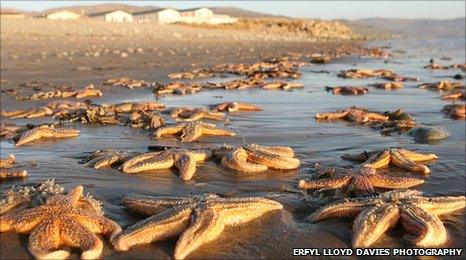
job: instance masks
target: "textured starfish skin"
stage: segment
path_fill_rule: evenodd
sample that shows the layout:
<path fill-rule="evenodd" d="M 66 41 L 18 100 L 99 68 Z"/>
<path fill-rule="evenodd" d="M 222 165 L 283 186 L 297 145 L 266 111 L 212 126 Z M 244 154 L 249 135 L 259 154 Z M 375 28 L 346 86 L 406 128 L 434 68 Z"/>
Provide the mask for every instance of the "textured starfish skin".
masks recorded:
<path fill-rule="evenodd" d="M 384 115 L 367 111 L 363 109 L 353 107 L 346 110 L 339 111 L 330 113 L 320 113 L 316 114 L 315 118 L 318 119 L 332 120 L 339 119 L 343 119 L 348 121 L 353 122 L 363 123 L 371 121 L 386 121 L 390 118 Z"/>
<path fill-rule="evenodd" d="M 384 167 L 390 164 L 393 164 L 401 168 L 409 170 L 415 172 L 426 174 L 430 173 L 430 169 L 426 166 L 417 162 L 424 162 L 434 160 L 438 158 L 435 154 L 424 154 L 418 153 L 404 149 L 395 148 L 387 149 L 372 153 L 369 157 L 363 164 L 369 165 L 377 169 Z M 365 157 L 364 152 L 363 154 L 353 155 L 344 155 L 343 157 L 346 159 L 360 161 L 364 161 Z"/>
<path fill-rule="evenodd" d="M 221 103 L 214 106 L 214 110 L 223 112 L 226 111 L 231 113 L 243 110 L 248 111 L 261 111 L 262 109 L 261 107 L 251 104 L 247 103 L 235 102 L 224 102 L 226 103 Z"/>
<path fill-rule="evenodd" d="M 405 229 L 417 236 L 412 242 L 416 247 L 437 247 L 442 245 L 446 241 L 447 237 L 446 230 L 438 216 L 450 213 L 463 208 L 466 206 L 466 199 L 464 196 L 452 197 L 428 197 L 420 196 L 417 191 L 409 190 L 395 190 L 397 191 L 387 192 L 379 196 L 361 198 L 359 199 L 347 199 L 325 206 L 309 216 L 308 220 L 315 222 L 332 217 L 354 217 L 352 246 L 355 248 L 362 248 L 371 246 L 376 241 L 389 229 L 394 227 L 399 221 Z"/>
<path fill-rule="evenodd" d="M 204 135 L 223 136 L 235 136 L 235 133 L 231 131 L 219 128 L 213 124 L 209 124 L 200 122 L 188 122 L 190 123 L 181 124 L 173 126 L 168 126 L 160 128 L 155 132 L 155 138 L 158 139 L 162 138 L 167 135 L 176 135 L 181 133 L 180 138 L 181 142 L 191 142 L 195 141 Z"/>
<path fill-rule="evenodd" d="M 112 149 L 105 149 L 107 150 L 102 150 L 96 151 L 91 154 L 86 158 L 84 159 L 86 167 L 87 166 L 89 166 L 94 168 L 95 169 L 99 169 L 105 167 L 109 167 L 115 164 L 124 162 L 131 158 L 134 154 L 134 153 Z"/>
<path fill-rule="evenodd" d="M 250 145 L 234 147 L 227 146 L 215 147 L 214 152 L 217 156 L 222 158 L 221 162 L 224 167 L 241 172 L 248 172 L 250 173 L 266 171 L 268 169 L 287 170 L 299 168 L 300 163 L 298 159 L 294 157 L 294 153 L 292 149 L 288 147 L 275 146 L 275 147 L 260 146 L 256 144 L 250 144 Z"/>
<path fill-rule="evenodd" d="M 330 172 L 328 177 L 317 179 L 307 179 L 299 181 L 299 188 L 306 189 L 334 188 L 333 189 L 343 188 L 350 192 L 354 192 L 357 194 L 374 194 L 374 187 L 389 189 L 393 189 L 408 188 L 422 184 L 425 181 L 421 179 L 393 177 L 377 174 L 376 170 L 372 166 L 364 165 L 357 171 L 345 170 L 338 170 L 335 172 Z"/>
<path fill-rule="evenodd" d="M 17 178 L 22 178 L 27 177 L 28 174 L 26 170 L 13 169 L 16 165 L 17 166 L 16 158 L 14 155 L 10 154 L 8 158 L 4 159 L 0 159 L 0 181 L 8 179 Z"/>
<path fill-rule="evenodd" d="M 365 87 L 357 87 L 347 86 L 343 86 L 341 87 L 327 87 L 325 88 L 327 92 L 331 91 L 334 95 L 340 94 L 345 95 L 361 95 L 365 94 L 369 92 L 369 89 Z"/>
<path fill-rule="evenodd" d="M 162 169 L 167 169 L 174 166 L 180 170 L 180 177 L 184 180 L 190 180 L 193 176 L 196 170 L 196 164 L 206 160 L 211 157 L 212 152 L 208 150 L 193 150 L 172 148 L 174 149 L 168 149 L 164 151 L 141 154 L 130 159 L 123 164 L 122 167 L 123 172 L 128 173 L 136 173 L 149 170 Z"/>
<path fill-rule="evenodd" d="M 79 136 L 79 130 L 69 129 L 56 129 L 52 126 L 50 126 L 44 125 L 24 132 L 15 144 L 15 146 L 20 146 L 40 139 L 45 138 L 61 138 L 74 137 Z"/>
<path fill-rule="evenodd" d="M 227 226 L 240 225 L 260 217 L 270 211 L 280 210 L 284 207 L 279 203 L 268 199 L 252 197 L 246 198 L 222 198 L 216 195 L 206 194 L 201 196 L 189 197 L 168 197 L 162 196 L 158 197 L 137 195 L 130 195 L 125 197 L 122 202 L 127 208 L 149 216 L 148 218 L 139 222 L 122 232 L 113 243 L 117 250 L 127 250 L 136 245 L 149 243 L 179 236 L 174 253 L 174 259 L 183 259 L 206 243 L 216 240 Z"/>
<path fill-rule="evenodd" d="M 65 195 L 56 195 L 48 199 L 45 205 L 13 212 L 0 216 L 0 232 L 7 232 L 12 231 L 20 233 L 30 233 L 28 249 L 35 258 L 62 259 L 68 257 L 69 252 L 58 249 L 63 246 L 79 247 L 83 250 L 81 257 L 85 259 L 94 259 L 99 257 L 102 251 L 103 246 L 102 241 L 93 233 L 100 233 L 110 237 L 111 239 L 119 233 L 122 229 L 116 223 L 109 219 L 105 218 L 101 212 L 94 208 L 83 207 L 79 204 L 79 200 L 83 198 L 83 186 L 78 186 Z"/>

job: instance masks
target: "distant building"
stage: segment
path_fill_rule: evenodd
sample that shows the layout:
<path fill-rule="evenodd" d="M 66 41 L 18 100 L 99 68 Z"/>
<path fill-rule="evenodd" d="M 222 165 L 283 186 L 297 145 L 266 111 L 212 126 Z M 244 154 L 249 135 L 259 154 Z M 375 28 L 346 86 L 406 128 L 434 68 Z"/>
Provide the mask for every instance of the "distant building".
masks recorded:
<path fill-rule="evenodd" d="M 161 23 L 164 24 L 179 22 L 180 20 L 180 12 L 172 8 L 159 8 L 161 9 L 156 9 L 144 11 L 133 13 L 133 15 L 134 21 L 143 22 Z"/>
<path fill-rule="evenodd" d="M 100 20 L 104 20 L 110 22 L 132 22 L 133 20 L 133 16 L 131 13 L 121 10 L 116 10 L 112 11 L 104 12 L 92 14 L 89 15 L 90 18 Z"/>
<path fill-rule="evenodd" d="M 17 18 L 21 19 L 26 17 L 27 16 L 23 13 L 21 13 L 14 9 L 6 9 L 2 8 L 1 10 L 0 8 L 0 17 L 3 18 Z"/>
<path fill-rule="evenodd" d="M 208 23 L 209 19 L 213 17 L 214 15 L 213 11 L 210 9 L 205 7 L 201 7 L 199 8 L 195 8 L 180 10 L 180 20 L 181 22 L 190 23 Z"/>
<path fill-rule="evenodd" d="M 47 19 L 58 20 L 69 20 L 78 19 L 83 17 L 83 15 L 78 13 L 66 10 L 57 10 L 59 11 L 54 11 L 47 13 L 44 15 Z"/>

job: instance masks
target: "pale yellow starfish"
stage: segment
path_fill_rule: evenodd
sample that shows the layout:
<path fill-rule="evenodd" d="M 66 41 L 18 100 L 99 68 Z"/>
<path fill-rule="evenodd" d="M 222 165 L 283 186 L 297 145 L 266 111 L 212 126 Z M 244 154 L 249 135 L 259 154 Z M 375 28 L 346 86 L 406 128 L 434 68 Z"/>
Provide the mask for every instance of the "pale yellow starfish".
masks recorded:
<path fill-rule="evenodd" d="M 187 121 L 188 122 L 195 121 L 203 119 L 216 120 L 225 120 L 224 115 L 223 113 L 218 112 L 210 111 L 206 109 L 198 108 L 175 108 L 171 113 L 171 117 L 177 120 Z"/>
<path fill-rule="evenodd" d="M 368 194 L 374 194 L 374 187 L 377 187 L 387 189 L 393 189 L 408 188 L 422 184 L 425 181 L 421 179 L 398 177 L 394 177 L 381 174 L 377 174 L 376 170 L 374 167 L 367 165 L 363 165 L 356 171 L 345 169 L 338 169 L 333 168 L 329 169 L 324 172 L 325 177 L 317 176 L 320 178 L 312 179 L 308 179 L 300 180 L 298 184 L 300 189 L 319 189 L 326 188 L 337 189 L 341 188 L 346 190 L 348 192 L 353 192 L 357 194 L 367 195 Z"/>
<path fill-rule="evenodd" d="M 289 170 L 298 168 L 300 164 L 299 159 L 294 158 L 294 152 L 290 147 L 276 146 L 262 146 L 255 144 L 250 144 L 245 146 L 232 147 L 230 146 L 221 146 L 214 149 L 214 153 L 221 158 L 221 164 L 227 168 L 241 172 L 260 172 L 268 170 L 266 169 Z"/>
<path fill-rule="evenodd" d="M 352 246 L 355 248 L 362 248 L 369 247 L 381 237 L 385 232 L 393 227 L 400 222 L 407 231 L 414 233 L 417 237 L 411 242 L 418 247 L 439 247 L 447 240 L 447 234 L 444 225 L 438 216 L 450 213 L 463 208 L 466 206 L 466 199 L 464 196 L 452 197 L 425 197 L 420 195 L 419 192 L 411 190 L 395 190 L 397 191 L 387 192 L 379 196 L 354 199 L 347 199 L 325 206 L 309 216 L 309 220 L 313 222 L 319 221 L 331 217 L 354 217 Z"/>
<path fill-rule="evenodd" d="M 107 149 L 103 150 L 93 151 L 90 155 L 85 157 L 83 161 L 85 166 L 89 166 L 95 168 L 93 169 L 98 169 L 111 166 L 115 164 L 124 162 L 128 160 L 135 155 L 135 153 L 126 151 L 122 151 L 113 149 Z"/>
<path fill-rule="evenodd" d="M 162 127 L 156 130 L 155 135 L 156 140 L 162 138 L 168 135 L 179 135 L 182 142 L 191 142 L 195 141 L 204 135 L 223 136 L 235 136 L 235 133 L 231 131 L 219 128 L 216 125 L 199 122 L 188 122 L 190 123 L 179 124 L 174 126 L 170 126 Z"/>
<path fill-rule="evenodd" d="M 123 164 L 122 167 L 123 172 L 128 173 L 135 173 L 143 171 L 161 169 L 167 169 L 174 166 L 180 170 L 180 177 L 184 180 L 190 180 L 193 176 L 196 170 L 197 163 L 207 160 L 212 155 L 211 151 L 202 149 L 195 150 L 172 148 L 164 151 L 147 153 L 136 156 L 130 159 Z"/>
<path fill-rule="evenodd" d="M 53 125 L 49 126 L 47 124 L 43 126 L 37 127 L 22 133 L 18 140 L 15 144 L 15 146 L 19 146 L 44 138 L 61 138 L 74 137 L 79 136 L 80 131 L 73 129 L 64 129 L 60 128 L 56 129 Z"/>
<path fill-rule="evenodd" d="M 396 148 L 390 148 L 368 154 L 367 161 L 365 153 L 354 155 L 350 155 L 346 154 L 342 156 L 345 159 L 360 161 L 364 162 L 364 164 L 369 165 L 377 169 L 384 167 L 390 164 L 393 164 L 401 168 L 409 170 L 415 172 L 426 174 L 430 172 L 429 168 L 422 164 L 417 163 L 420 162 L 424 162 L 434 160 L 438 158 L 435 154 L 424 154 L 418 153 L 404 149 Z"/>
<path fill-rule="evenodd" d="M 390 120 L 388 116 L 373 112 L 368 111 L 364 109 L 355 107 L 351 107 L 345 110 L 335 112 L 327 113 L 320 113 L 316 114 L 315 118 L 319 120 L 319 119 L 328 120 L 343 119 L 348 121 L 353 122 L 363 123 L 371 121 L 385 121 Z"/>
<path fill-rule="evenodd" d="M 45 205 L 28 209 L 10 212 L 0 216 L 0 232 L 8 232 L 12 231 L 20 233 L 30 233 L 28 249 L 35 258 L 63 259 L 69 257 L 69 252 L 64 250 L 57 250 L 63 246 L 79 247 L 83 250 L 81 257 L 85 259 L 94 259 L 99 257 L 103 248 L 103 242 L 93 233 L 100 233 L 110 237 L 110 240 L 121 232 L 121 228 L 113 221 L 104 217 L 99 208 L 93 207 L 83 207 L 80 203 L 80 199 L 84 199 L 82 186 L 78 186 L 65 195 L 56 195 L 48 199 Z"/>
<path fill-rule="evenodd" d="M 270 211 L 280 210 L 284 207 L 278 202 L 262 198 L 253 197 L 243 198 L 222 198 L 216 195 L 206 194 L 201 196 L 189 197 L 178 197 L 130 195 L 125 197 L 122 202 L 128 208 L 137 212 L 150 216 L 127 229 L 118 236 L 114 243 L 115 249 L 125 251 L 136 245 L 145 244 L 166 239 L 172 237 L 180 236 L 176 245 L 174 255 L 174 259 L 183 259 L 201 246 L 216 239 L 220 236 L 225 227 L 240 225 L 260 217 Z"/>

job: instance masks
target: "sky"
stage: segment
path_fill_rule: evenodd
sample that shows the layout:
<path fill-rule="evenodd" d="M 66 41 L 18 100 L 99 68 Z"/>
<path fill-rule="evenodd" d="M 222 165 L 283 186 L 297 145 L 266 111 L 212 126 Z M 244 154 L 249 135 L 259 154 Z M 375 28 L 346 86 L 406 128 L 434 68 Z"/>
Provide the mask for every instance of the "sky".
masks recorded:
<path fill-rule="evenodd" d="M 41 11 L 52 8 L 80 5 L 91 5 L 101 3 L 121 3 L 139 6 L 152 5 L 160 7 L 171 7 L 181 9 L 202 6 L 230 6 L 239 7 L 247 10 L 285 16 L 305 18 L 334 19 L 356 19 L 377 17 L 392 18 L 401 18 L 416 19 L 420 18 L 447 19 L 465 17 L 465 0 L 457 1 L 17 1 L 1 0 L 1 8 L 13 8 L 28 11 Z"/>

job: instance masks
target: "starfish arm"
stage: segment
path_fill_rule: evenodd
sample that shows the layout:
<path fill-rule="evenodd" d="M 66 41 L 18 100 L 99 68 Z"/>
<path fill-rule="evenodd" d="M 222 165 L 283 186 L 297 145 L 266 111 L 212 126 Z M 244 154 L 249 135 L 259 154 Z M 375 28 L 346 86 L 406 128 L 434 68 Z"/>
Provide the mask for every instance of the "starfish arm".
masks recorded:
<path fill-rule="evenodd" d="M 61 241 L 59 223 L 56 221 L 47 221 L 37 226 L 32 232 L 29 237 L 29 241 L 28 248 L 30 252 L 35 258 L 40 259 L 65 259 L 69 256 L 69 252 L 62 250 L 57 250 L 60 246 Z"/>
<path fill-rule="evenodd" d="M 431 214 L 437 215 L 436 216 L 453 212 L 462 209 L 466 207 L 466 200 L 465 196 L 460 196 L 456 197 L 440 197 L 426 198 L 428 199 L 423 198 L 416 202 L 414 204 L 418 207 Z"/>
<path fill-rule="evenodd" d="M 349 111 L 350 110 L 344 110 L 346 111 L 341 111 L 330 113 L 320 113 L 316 114 L 315 118 L 318 119 L 325 119 L 329 120 L 340 119 L 344 118 L 348 115 Z"/>
<path fill-rule="evenodd" d="M 217 112 L 204 112 L 204 118 L 208 119 L 217 120 L 223 120 L 225 115 L 223 113 Z"/>
<path fill-rule="evenodd" d="M 16 147 L 38 140 L 41 138 L 42 138 L 42 131 L 39 130 L 41 129 L 36 128 L 27 131 L 23 133 L 15 144 Z"/>
<path fill-rule="evenodd" d="M 23 170 L 10 170 L 8 171 L 0 170 L 0 180 L 4 179 L 17 178 L 23 178 L 27 176 L 28 175 L 27 171 Z"/>
<path fill-rule="evenodd" d="M 101 255 L 103 248 L 103 243 L 93 232 L 76 220 L 70 219 L 66 219 L 66 223 L 64 220 L 61 224 L 60 229 L 60 235 L 64 244 L 73 247 L 78 247 L 82 249 L 81 259 L 97 259 Z"/>
<path fill-rule="evenodd" d="M 391 162 L 397 166 L 401 168 L 416 172 L 423 173 L 421 174 L 426 174 L 430 173 L 430 171 L 428 167 L 424 165 L 416 163 L 404 156 L 396 150 L 392 150 L 391 153 Z"/>
<path fill-rule="evenodd" d="M 351 179 L 351 176 L 344 176 L 340 178 L 331 178 L 312 180 L 308 179 L 302 180 L 300 180 L 298 186 L 302 189 L 312 189 L 329 188 L 333 188 L 335 189 L 344 187 L 348 185 Z"/>
<path fill-rule="evenodd" d="M 254 104 L 242 103 L 238 103 L 239 105 L 239 109 L 242 110 L 256 111 L 260 111 L 263 109 L 259 106 L 253 105 Z"/>
<path fill-rule="evenodd" d="M 0 216 L 0 232 L 15 231 L 21 233 L 27 233 L 34 229 L 44 218 L 45 216 L 43 213 L 43 207 L 27 209 L 19 212 L 17 210 Z"/>
<path fill-rule="evenodd" d="M 353 239 L 352 244 L 354 248 L 363 248 L 368 247 L 378 240 L 386 231 L 394 226 L 398 221 L 400 215 L 399 210 L 397 206 L 392 204 L 381 204 L 366 209 L 361 212 L 356 218 L 354 222 L 353 229 Z"/>
<path fill-rule="evenodd" d="M 182 154 L 175 156 L 175 161 L 174 165 L 178 168 L 180 173 L 180 177 L 184 180 L 189 180 L 192 178 L 196 171 L 196 161 L 193 157 L 186 154 Z"/>
<path fill-rule="evenodd" d="M 413 244 L 419 247 L 437 247 L 441 245 L 445 242 L 447 238 L 447 234 L 442 222 L 437 216 L 428 213 L 420 208 L 413 205 L 402 205 L 400 214 L 403 226 L 409 231 L 418 236 L 413 240 Z"/>
<path fill-rule="evenodd" d="M 398 151 L 405 157 L 409 159 L 414 162 L 424 161 L 428 161 L 432 160 L 437 159 L 439 158 L 434 154 L 424 154 L 418 153 L 411 151 L 403 149 L 399 149 Z"/>
<path fill-rule="evenodd" d="M 228 108 L 230 104 L 229 102 L 224 102 L 226 103 L 221 103 L 213 107 L 215 108 L 212 110 L 217 111 L 224 111 L 228 109 L 226 108 Z"/>
<path fill-rule="evenodd" d="M 196 162 L 199 162 L 204 161 L 208 159 L 212 156 L 212 151 L 204 149 L 199 149 L 195 150 L 185 150 L 182 152 L 194 158 Z"/>
<path fill-rule="evenodd" d="M 383 150 L 369 157 L 365 163 L 363 163 L 371 166 L 377 169 L 388 165 L 390 162 L 390 151 L 388 150 Z"/>
<path fill-rule="evenodd" d="M 249 161 L 267 166 L 268 168 L 275 169 L 285 170 L 294 169 L 298 168 L 300 164 L 299 160 L 297 158 L 293 158 L 281 156 L 261 150 L 262 149 L 256 149 L 248 152 L 248 159 Z"/>
<path fill-rule="evenodd" d="M 144 215 L 154 215 L 162 212 L 170 208 L 191 204 L 194 202 L 191 198 L 176 197 L 158 196 L 149 196 L 133 194 L 129 194 L 122 199 L 122 203 L 125 207 Z"/>
<path fill-rule="evenodd" d="M 189 122 L 190 122 L 199 120 L 203 118 L 207 118 L 207 114 L 203 111 L 197 111 L 191 114 L 190 115 L 190 116 L 183 120 Z M 182 113 L 181 115 L 183 115 Z"/>
<path fill-rule="evenodd" d="M 162 153 L 148 157 L 144 155 L 140 157 L 138 156 L 125 162 L 122 167 L 123 172 L 128 173 L 136 173 L 149 170 L 166 169 L 171 168 L 175 162 L 172 155 L 168 153 Z"/>
<path fill-rule="evenodd" d="M 222 157 L 221 162 L 224 167 L 234 170 L 242 172 L 260 172 L 265 171 L 269 168 L 268 167 L 264 165 L 252 163 L 247 161 L 248 154 L 247 153 L 244 149 L 240 148 L 239 148 L 234 149 L 234 150 Z"/>
<path fill-rule="evenodd" d="M 195 124 L 193 125 L 188 125 L 184 128 L 183 129 L 182 134 L 180 138 L 182 142 L 191 142 L 195 141 L 200 138 L 203 134 L 203 132 L 200 126 L 201 125 Z"/>
<path fill-rule="evenodd" d="M 216 128 L 212 127 L 206 126 L 208 127 L 201 127 L 202 134 L 206 135 L 221 136 L 234 136 L 237 135 L 233 132 L 228 130 L 215 127 Z"/>
<path fill-rule="evenodd" d="M 368 177 L 372 183 L 373 186 L 376 187 L 392 189 L 397 189 L 408 188 L 419 185 L 425 182 L 421 179 L 412 178 L 396 177 L 387 176 L 378 174 L 374 174 L 369 176 Z"/>
<path fill-rule="evenodd" d="M 80 132 L 79 130 L 71 129 L 55 129 L 55 131 L 53 131 L 53 133 L 51 137 L 57 138 L 74 137 L 79 136 Z"/>
<path fill-rule="evenodd" d="M 224 229 L 224 225 L 220 217 L 217 212 L 211 209 L 201 210 L 195 212 L 194 220 L 190 227 L 181 235 L 176 245 L 174 255 L 174 259 L 183 259 L 204 244 L 212 241 L 220 235 Z"/>
<path fill-rule="evenodd" d="M 89 213 L 89 211 L 79 210 L 79 214 L 75 215 L 73 219 L 81 225 L 85 227 L 89 230 L 94 233 L 99 233 L 103 235 L 108 236 L 111 240 L 122 231 L 121 227 L 117 223 L 112 220 L 105 217 L 105 216 L 93 213 Z"/>
<path fill-rule="evenodd" d="M 248 149 L 258 149 L 281 156 L 288 157 L 292 157 L 294 156 L 294 152 L 292 148 L 284 146 L 260 146 L 255 144 L 251 144 L 246 147 Z"/>
<path fill-rule="evenodd" d="M 154 134 L 154 137 L 157 138 L 161 138 L 167 135 L 174 135 L 179 133 L 182 132 L 183 128 L 183 126 L 165 126 L 167 127 L 162 127 L 156 130 Z"/>
<path fill-rule="evenodd" d="M 324 219 L 332 217 L 352 217 L 356 215 L 367 207 L 374 206 L 375 202 L 371 200 L 368 201 L 352 199 L 353 200 L 347 199 L 343 199 L 345 200 L 339 202 L 333 203 L 323 207 L 310 215 L 307 219 L 312 222 L 317 222 Z"/>
<path fill-rule="evenodd" d="M 179 235 L 188 228 L 192 211 L 192 206 L 182 206 L 170 209 L 141 221 L 135 224 L 124 231 L 115 239 L 114 244 L 116 250 L 125 251 L 136 245 L 148 243 L 161 240 Z"/>

